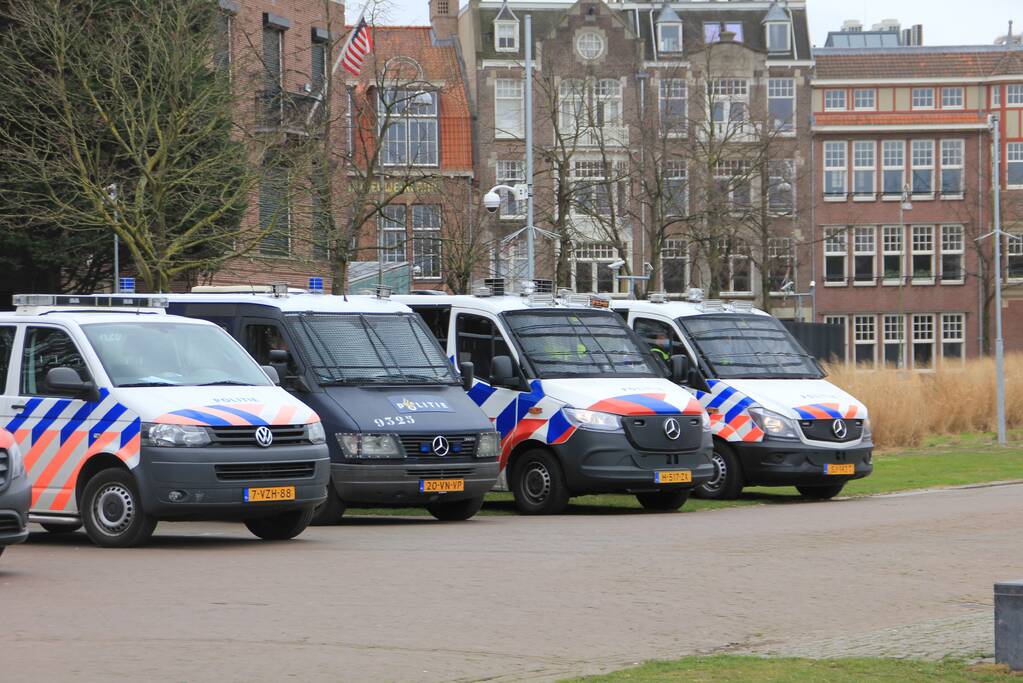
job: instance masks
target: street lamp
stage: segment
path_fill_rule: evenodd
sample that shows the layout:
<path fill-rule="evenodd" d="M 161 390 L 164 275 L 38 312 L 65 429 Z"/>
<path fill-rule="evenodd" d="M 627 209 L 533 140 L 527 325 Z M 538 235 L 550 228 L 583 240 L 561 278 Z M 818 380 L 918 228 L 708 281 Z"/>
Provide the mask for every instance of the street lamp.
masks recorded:
<path fill-rule="evenodd" d="M 120 288 L 119 247 L 119 236 L 115 227 L 114 234 L 114 249 L 113 254 L 114 258 L 113 265 L 114 270 L 113 285 L 113 293 L 120 293 L 121 287 Z M 113 208 L 115 222 L 119 222 L 120 218 L 119 212 L 117 207 L 118 193 L 118 186 L 116 182 L 109 185 L 104 188 Z"/>

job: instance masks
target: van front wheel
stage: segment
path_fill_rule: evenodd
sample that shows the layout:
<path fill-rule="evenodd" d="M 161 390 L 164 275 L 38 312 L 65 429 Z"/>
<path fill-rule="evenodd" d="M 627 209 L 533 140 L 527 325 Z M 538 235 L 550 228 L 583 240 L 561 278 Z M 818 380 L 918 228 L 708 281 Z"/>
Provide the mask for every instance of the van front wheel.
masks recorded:
<path fill-rule="evenodd" d="M 138 546 L 147 542 L 155 530 L 157 520 L 144 512 L 138 488 L 133 476 L 129 471 L 118 468 L 108 468 L 97 473 L 89 480 L 84 489 L 81 510 L 84 527 L 90 539 L 99 547 L 120 548 Z"/>
<path fill-rule="evenodd" d="M 312 526 L 324 526 L 338 524 L 341 520 L 346 509 L 344 502 L 339 497 L 332 478 L 331 478 L 327 486 L 327 496 L 326 500 L 314 509 L 314 515 L 311 522 Z"/>
<path fill-rule="evenodd" d="M 537 449 L 525 452 L 518 460 L 511 475 L 511 486 L 517 508 L 521 514 L 558 514 L 564 510 L 570 497 L 560 465 L 553 455 L 544 450 Z"/>
<path fill-rule="evenodd" d="M 246 520 L 245 525 L 251 533 L 263 540 L 289 540 L 299 535 L 309 526 L 314 514 L 314 508 L 305 508 L 300 510 L 296 510 L 271 516 Z"/>

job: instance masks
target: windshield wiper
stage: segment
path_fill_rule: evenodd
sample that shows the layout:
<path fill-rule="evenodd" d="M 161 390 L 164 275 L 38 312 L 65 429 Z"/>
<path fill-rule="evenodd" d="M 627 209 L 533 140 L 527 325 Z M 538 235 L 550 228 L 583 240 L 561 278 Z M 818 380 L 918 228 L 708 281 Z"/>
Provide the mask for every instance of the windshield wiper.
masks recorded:
<path fill-rule="evenodd" d="M 217 381 L 198 384 L 197 386 L 255 386 L 252 384 L 247 382 L 243 382 L 232 380 L 220 380 L 222 381 Z"/>
<path fill-rule="evenodd" d="M 134 383 L 121 384 L 117 385 L 120 388 L 133 388 L 156 387 L 165 387 L 182 386 L 182 385 L 169 382 L 138 382 Z"/>

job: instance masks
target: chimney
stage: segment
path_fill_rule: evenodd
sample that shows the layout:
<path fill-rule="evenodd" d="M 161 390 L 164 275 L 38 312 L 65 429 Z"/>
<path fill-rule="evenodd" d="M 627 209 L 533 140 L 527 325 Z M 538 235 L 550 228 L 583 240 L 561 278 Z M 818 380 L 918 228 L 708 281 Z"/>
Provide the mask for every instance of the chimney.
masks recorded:
<path fill-rule="evenodd" d="M 922 28 L 922 24 L 915 24 L 910 28 L 902 30 L 901 45 L 906 46 L 919 46 L 923 45 Z"/>
<path fill-rule="evenodd" d="M 459 0 L 429 0 L 430 22 L 437 40 L 443 40 L 457 37 L 458 28 L 457 24 L 458 20 Z"/>

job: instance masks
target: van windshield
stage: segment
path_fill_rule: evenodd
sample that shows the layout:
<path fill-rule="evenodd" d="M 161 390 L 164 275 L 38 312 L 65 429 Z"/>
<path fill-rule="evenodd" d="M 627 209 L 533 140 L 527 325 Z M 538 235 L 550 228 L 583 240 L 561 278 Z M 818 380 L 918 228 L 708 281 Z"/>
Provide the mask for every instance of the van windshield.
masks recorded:
<path fill-rule="evenodd" d="M 115 387 L 202 386 L 225 385 L 264 386 L 272 384 L 259 366 L 224 330 L 213 325 L 176 322 L 152 322 L 86 323 L 81 327 Z"/>
<path fill-rule="evenodd" d="M 597 377 L 663 377 L 649 353 L 639 345 L 621 317 L 614 313 L 586 310 L 551 310 L 537 311 L 524 310 L 505 313 L 503 317 L 513 335 L 540 378 Z"/>
<path fill-rule="evenodd" d="M 765 315 L 720 314 L 685 317 L 678 320 L 715 376 L 721 379 L 820 379 L 825 374 L 814 358 L 807 354 L 778 319 Z"/>
<path fill-rule="evenodd" d="M 287 323 L 300 347 L 299 351 L 321 385 L 358 384 L 454 384 L 458 382 L 451 365 L 433 337 L 417 315 L 404 313 L 376 314 L 334 314 L 305 313 L 285 316 Z"/>

